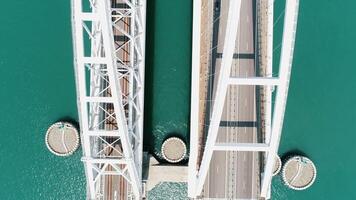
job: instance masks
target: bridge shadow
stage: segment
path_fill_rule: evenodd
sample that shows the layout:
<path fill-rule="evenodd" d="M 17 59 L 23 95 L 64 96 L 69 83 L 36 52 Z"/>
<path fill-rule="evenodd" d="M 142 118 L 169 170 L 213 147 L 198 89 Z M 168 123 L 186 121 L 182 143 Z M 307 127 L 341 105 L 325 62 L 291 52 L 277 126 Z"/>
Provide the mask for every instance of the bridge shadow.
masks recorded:
<path fill-rule="evenodd" d="M 69 116 L 66 116 L 62 117 L 55 121 L 57 122 L 62 121 L 71 123 L 73 126 L 79 130 L 80 130 L 80 127 L 78 121 L 73 118 Z"/>
<path fill-rule="evenodd" d="M 147 0 L 146 27 L 146 34 L 145 67 L 145 88 L 144 123 L 144 132 L 143 145 L 144 151 L 148 151 L 152 148 L 153 142 L 151 138 L 153 138 L 153 134 L 152 132 L 153 128 L 152 124 L 153 114 L 154 89 L 153 85 L 154 75 L 154 61 L 155 37 L 155 8 L 156 0 Z M 154 152 L 148 152 L 152 154 Z"/>
<path fill-rule="evenodd" d="M 281 158 L 282 162 L 285 162 L 288 158 L 298 155 L 308 157 L 304 152 L 298 149 L 293 149 L 289 151 L 288 152 L 283 154 L 282 156 L 281 154 Z"/>

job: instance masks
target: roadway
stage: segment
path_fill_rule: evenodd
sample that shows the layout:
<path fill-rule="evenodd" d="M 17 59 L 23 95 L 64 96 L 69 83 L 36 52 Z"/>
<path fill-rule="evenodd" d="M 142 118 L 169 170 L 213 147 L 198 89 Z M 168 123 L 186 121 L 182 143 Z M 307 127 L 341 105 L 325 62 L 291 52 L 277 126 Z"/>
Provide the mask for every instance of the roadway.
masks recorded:
<path fill-rule="evenodd" d="M 259 194 L 259 170 L 260 170 L 258 153 L 246 152 L 234 152 L 214 151 L 204 188 L 202 196 L 206 198 L 233 199 L 257 199 Z M 222 117 L 218 134 L 217 142 L 233 143 L 237 142 L 242 143 L 250 143 L 257 142 L 256 92 L 255 86 L 230 86 L 227 93 Z M 256 76 L 254 40 L 254 20 L 255 8 L 253 0 L 242 0 L 239 27 L 232 68 L 231 72 L 231 76 L 242 77 L 247 77 Z M 217 82 L 217 74 L 219 73 L 223 49 L 227 15 L 228 9 L 228 1 L 223 1 L 217 0 L 214 4 L 213 46 L 212 57 L 212 74 L 210 87 L 211 99 L 215 99 L 214 95 Z"/>

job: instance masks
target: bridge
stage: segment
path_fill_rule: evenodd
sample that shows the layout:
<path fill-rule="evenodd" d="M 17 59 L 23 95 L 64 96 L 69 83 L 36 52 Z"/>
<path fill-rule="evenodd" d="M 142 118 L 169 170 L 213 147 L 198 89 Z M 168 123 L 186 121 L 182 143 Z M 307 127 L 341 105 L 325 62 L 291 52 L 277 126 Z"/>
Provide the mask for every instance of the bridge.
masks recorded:
<path fill-rule="evenodd" d="M 140 0 L 114 0 L 110 1 L 100 0 L 72 0 L 72 21 L 74 53 L 74 60 L 78 101 L 78 105 L 83 151 L 82 159 L 84 163 L 87 181 L 87 199 L 142 199 L 142 154 L 144 86 L 145 26 L 146 1 Z"/>
<path fill-rule="evenodd" d="M 281 53 L 278 76 L 272 76 L 273 40 L 273 1 L 233 0 L 227 1 L 213 0 L 207 1 L 195 0 L 193 11 L 192 93 L 191 102 L 191 130 L 188 193 L 190 198 L 229 199 L 250 199 L 269 198 L 273 167 L 278 149 L 287 97 L 293 54 L 299 0 L 287 0 L 286 3 Z M 271 101 L 274 96 L 274 105 Z"/>
<path fill-rule="evenodd" d="M 282 130 L 291 70 L 299 0 L 286 0 L 283 35 L 278 76 L 272 76 L 273 40 L 273 0 L 193 0 L 193 13 L 192 82 L 191 111 L 191 128 L 188 188 L 188 196 L 192 198 L 249 199 L 270 198 L 272 172 Z M 72 17 L 74 60 L 83 157 L 87 182 L 87 199 L 142 199 L 144 189 L 142 185 L 142 155 L 143 121 L 146 0 L 72 0 Z"/>

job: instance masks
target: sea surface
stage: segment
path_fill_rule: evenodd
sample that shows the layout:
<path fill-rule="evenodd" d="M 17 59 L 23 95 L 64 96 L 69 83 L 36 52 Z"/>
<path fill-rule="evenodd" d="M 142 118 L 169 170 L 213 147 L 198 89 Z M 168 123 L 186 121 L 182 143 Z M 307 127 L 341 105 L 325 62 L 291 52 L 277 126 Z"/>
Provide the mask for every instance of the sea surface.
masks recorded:
<path fill-rule="evenodd" d="M 29 200 L 58 200 L 85 199 L 85 179 L 80 150 L 69 158 L 60 158 L 52 155 L 45 147 L 44 138 L 47 127 L 54 122 L 61 119 L 77 120 L 76 101 L 72 49 L 70 15 L 70 1 L 17 0 L 1 2 L 0 11 L 0 110 L 2 114 L 0 124 L 0 200 L 24 199 Z M 292 152 L 301 153 L 314 160 L 318 170 L 317 180 L 309 190 L 297 192 L 287 189 L 277 176 L 273 181 L 272 198 L 277 200 L 326 199 L 356 199 L 355 181 L 356 175 L 356 149 L 354 144 L 356 140 L 356 78 L 355 55 L 356 33 L 356 1 L 351 0 L 337 1 L 313 0 L 315 1 L 301 1 L 292 75 L 280 149 L 279 153 L 282 157 Z M 192 0 L 148 0 L 147 20 L 145 134 L 145 149 L 160 157 L 160 145 L 167 136 L 177 135 L 189 143 L 189 120 Z M 277 68 L 283 22 L 284 0 L 275 0 L 275 55 L 274 63 Z"/>
<path fill-rule="evenodd" d="M 356 28 L 356 1 L 351 0 L 337 1 L 324 0 L 304 1 L 300 0 L 299 17 L 292 72 L 282 138 L 279 151 L 280 155 L 284 156 L 291 152 L 301 153 L 307 156 L 315 162 L 317 169 L 317 179 L 312 187 L 304 191 L 293 191 L 286 188 L 278 177 L 274 179 L 272 193 L 273 199 L 284 200 L 318 199 L 333 200 L 356 199 L 355 181 L 356 175 L 356 149 L 355 145 L 356 135 L 356 66 L 355 62 Z M 274 45 L 276 49 L 274 53 L 279 54 L 280 48 L 277 48 L 281 40 L 281 29 L 282 19 L 275 24 L 275 36 Z M 278 17 L 279 13 L 283 13 L 284 5 L 284 0 L 275 0 L 275 16 Z M 278 66 L 278 59 L 273 63 Z"/>
<path fill-rule="evenodd" d="M 145 148 L 155 155 L 159 160 L 161 157 L 161 145 L 167 137 L 174 136 L 180 137 L 189 145 L 189 124 L 190 102 L 190 84 L 191 58 L 192 0 L 147 0 L 147 22 L 146 55 L 145 107 Z"/>
<path fill-rule="evenodd" d="M 72 156 L 65 158 L 54 156 L 47 149 L 44 141 L 46 129 L 53 123 L 61 119 L 68 119 L 77 120 L 76 100 L 71 37 L 70 10 L 70 1 L 47 1 L 35 0 L 31 1 L 20 0 L 16 1 L 2 1 L 0 8 L 0 108 L 1 115 L 0 120 L 0 200 L 12 200 L 85 199 L 85 179 L 83 165 L 80 160 L 82 152 L 78 151 Z"/>

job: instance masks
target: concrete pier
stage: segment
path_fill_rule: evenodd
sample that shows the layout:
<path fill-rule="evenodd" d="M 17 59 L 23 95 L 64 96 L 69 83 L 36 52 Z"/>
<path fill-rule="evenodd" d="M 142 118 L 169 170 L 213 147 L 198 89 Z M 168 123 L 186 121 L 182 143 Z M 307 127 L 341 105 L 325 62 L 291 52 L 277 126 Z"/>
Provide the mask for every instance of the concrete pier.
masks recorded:
<path fill-rule="evenodd" d="M 79 146 L 79 134 L 77 129 L 71 124 L 67 122 L 57 122 L 49 127 L 46 133 L 45 139 L 48 150 L 52 153 L 58 156 L 68 156 L 72 154 L 76 151 Z"/>
<path fill-rule="evenodd" d="M 187 150 L 185 143 L 179 138 L 175 137 L 171 137 L 164 141 L 163 145 L 162 143 L 161 151 L 163 158 L 167 161 L 171 163 L 177 163 L 181 161 L 185 158 Z"/>
<path fill-rule="evenodd" d="M 302 156 L 294 156 L 290 158 L 289 158 L 284 165 L 282 171 L 282 177 L 285 184 L 290 188 L 296 190 L 303 190 L 309 188 L 314 182 L 316 178 L 316 168 L 314 164 L 311 160 L 306 157 Z"/>
<path fill-rule="evenodd" d="M 273 169 L 273 176 L 277 175 L 281 170 L 282 167 L 282 163 L 280 157 L 277 155 L 276 155 L 274 168 Z"/>

